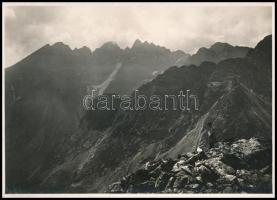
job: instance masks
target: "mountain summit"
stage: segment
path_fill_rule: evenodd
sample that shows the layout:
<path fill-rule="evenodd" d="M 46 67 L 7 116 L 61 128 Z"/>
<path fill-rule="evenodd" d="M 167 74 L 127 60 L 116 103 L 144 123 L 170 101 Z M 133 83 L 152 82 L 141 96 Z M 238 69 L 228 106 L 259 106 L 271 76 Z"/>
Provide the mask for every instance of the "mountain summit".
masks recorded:
<path fill-rule="evenodd" d="M 229 58 L 241 58 L 245 57 L 251 48 L 238 46 L 233 46 L 227 43 L 217 42 L 214 44 L 209 48 L 203 47 L 199 49 L 196 53 L 183 59 L 182 63 L 179 63 L 179 65 L 189 65 L 191 64 L 198 65 L 205 61 L 210 61 L 216 63 Z"/>

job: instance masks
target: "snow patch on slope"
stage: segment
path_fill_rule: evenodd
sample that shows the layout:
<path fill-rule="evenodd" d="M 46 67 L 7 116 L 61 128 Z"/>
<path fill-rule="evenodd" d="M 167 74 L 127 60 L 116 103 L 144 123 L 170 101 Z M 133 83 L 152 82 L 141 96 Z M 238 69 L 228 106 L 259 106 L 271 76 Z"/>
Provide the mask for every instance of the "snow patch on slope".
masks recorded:
<path fill-rule="evenodd" d="M 115 67 L 115 69 L 113 71 L 105 81 L 98 85 L 93 86 L 94 90 L 98 91 L 97 92 L 97 95 L 102 95 L 111 82 L 112 81 L 114 80 L 115 76 L 118 72 L 121 67 L 122 67 L 122 63 L 120 61 Z"/>

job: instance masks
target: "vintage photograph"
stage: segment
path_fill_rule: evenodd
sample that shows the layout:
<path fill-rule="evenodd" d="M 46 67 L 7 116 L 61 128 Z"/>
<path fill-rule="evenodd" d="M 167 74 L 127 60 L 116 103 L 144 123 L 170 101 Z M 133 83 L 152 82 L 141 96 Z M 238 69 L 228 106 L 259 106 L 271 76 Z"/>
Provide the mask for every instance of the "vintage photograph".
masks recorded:
<path fill-rule="evenodd" d="M 204 197 L 275 197 L 275 15 L 275 3 L 181 3 L 160 2 L 145 3 L 141 2 L 67 3 L 2 3 L 2 75 L 2 197 Z"/>

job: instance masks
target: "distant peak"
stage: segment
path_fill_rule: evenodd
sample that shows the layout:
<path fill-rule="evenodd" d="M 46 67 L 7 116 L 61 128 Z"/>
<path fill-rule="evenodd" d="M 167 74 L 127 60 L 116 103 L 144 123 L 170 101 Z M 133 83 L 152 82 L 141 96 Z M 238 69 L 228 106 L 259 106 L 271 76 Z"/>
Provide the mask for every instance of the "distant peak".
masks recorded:
<path fill-rule="evenodd" d="M 209 50 L 209 49 L 205 47 L 200 47 L 202 48 L 199 48 L 196 54 L 201 53 L 208 52 Z"/>
<path fill-rule="evenodd" d="M 34 52 L 34 53 L 37 52 L 43 51 L 48 49 L 50 49 L 48 48 L 52 46 L 49 44 L 47 44 L 43 46 Z"/>
<path fill-rule="evenodd" d="M 258 48 L 259 48 L 266 45 L 270 45 L 272 42 L 272 35 L 268 35 L 266 36 L 260 41 L 258 43 L 255 48 L 255 49 Z"/>
<path fill-rule="evenodd" d="M 117 43 L 113 42 L 114 41 L 110 41 L 105 43 L 99 48 L 113 49 L 120 49 L 120 48 Z"/>
<path fill-rule="evenodd" d="M 211 49 L 215 49 L 227 47 L 233 47 L 233 46 L 227 43 L 219 42 L 217 42 L 213 44 L 210 48 Z"/>
<path fill-rule="evenodd" d="M 144 41 L 146 42 L 143 42 L 143 44 L 148 45 L 153 45 L 156 46 L 152 43 L 148 43 L 148 41 Z"/>
<path fill-rule="evenodd" d="M 172 53 L 179 56 L 189 56 L 191 55 L 181 50 L 175 50 L 177 51 L 173 51 Z"/>
<path fill-rule="evenodd" d="M 73 51 L 80 54 L 91 55 L 92 53 L 90 49 L 86 46 L 84 46 L 78 49 L 76 47 Z"/>
<path fill-rule="evenodd" d="M 52 45 L 53 47 L 64 46 L 69 46 L 67 45 L 62 42 L 57 42 Z"/>
<path fill-rule="evenodd" d="M 71 50 L 72 49 L 68 46 L 70 45 L 67 45 L 62 42 L 58 42 L 54 43 L 51 47 L 53 47 L 59 49 Z"/>
<path fill-rule="evenodd" d="M 262 39 L 265 40 L 272 40 L 272 34 L 266 36 Z"/>
<path fill-rule="evenodd" d="M 142 44 L 141 40 L 138 39 L 137 38 L 133 44 L 132 48 L 135 47 L 141 46 Z"/>
<path fill-rule="evenodd" d="M 151 42 L 146 41 L 142 42 L 141 40 L 137 39 L 136 39 L 132 47 L 132 49 L 137 48 L 146 48 L 155 49 L 157 48 L 162 49 L 166 49 L 166 48 L 155 44 Z"/>
<path fill-rule="evenodd" d="M 89 50 L 90 52 L 90 49 L 86 46 L 84 46 L 79 49 L 81 50 Z"/>

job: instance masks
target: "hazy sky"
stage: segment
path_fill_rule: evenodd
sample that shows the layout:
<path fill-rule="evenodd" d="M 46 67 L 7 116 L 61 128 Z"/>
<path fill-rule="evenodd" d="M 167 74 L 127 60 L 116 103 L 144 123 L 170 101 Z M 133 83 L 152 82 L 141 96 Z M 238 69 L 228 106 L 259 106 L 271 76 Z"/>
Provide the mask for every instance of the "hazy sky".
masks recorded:
<path fill-rule="evenodd" d="M 233 4 L 213 5 L 209 4 L 163 3 L 143 3 L 92 3 L 90 4 L 75 4 L 59 5 L 59 4 L 43 6 L 39 4 L 35 6 L 22 6 L 11 4 L 5 4 L 4 11 L 4 25 L 5 30 L 4 45 L 6 66 L 10 66 L 45 44 L 52 44 L 56 42 L 61 41 L 71 46 L 71 48 L 87 46 L 93 50 L 108 41 L 114 41 L 123 48 L 132 45 L 135 39 L 146 40 L 173 50 L 180 49 L 189 53 L 193 53 L 199 48 L 204 46 L 208 47 L 217 41 L 226 42 L 234 45 L 255 46 L 257 42 L 267 35 L 272 33 L 272 8 L 270 5 L 264 6 L 253 6 L 242 4 L 238 6 Z"/>

